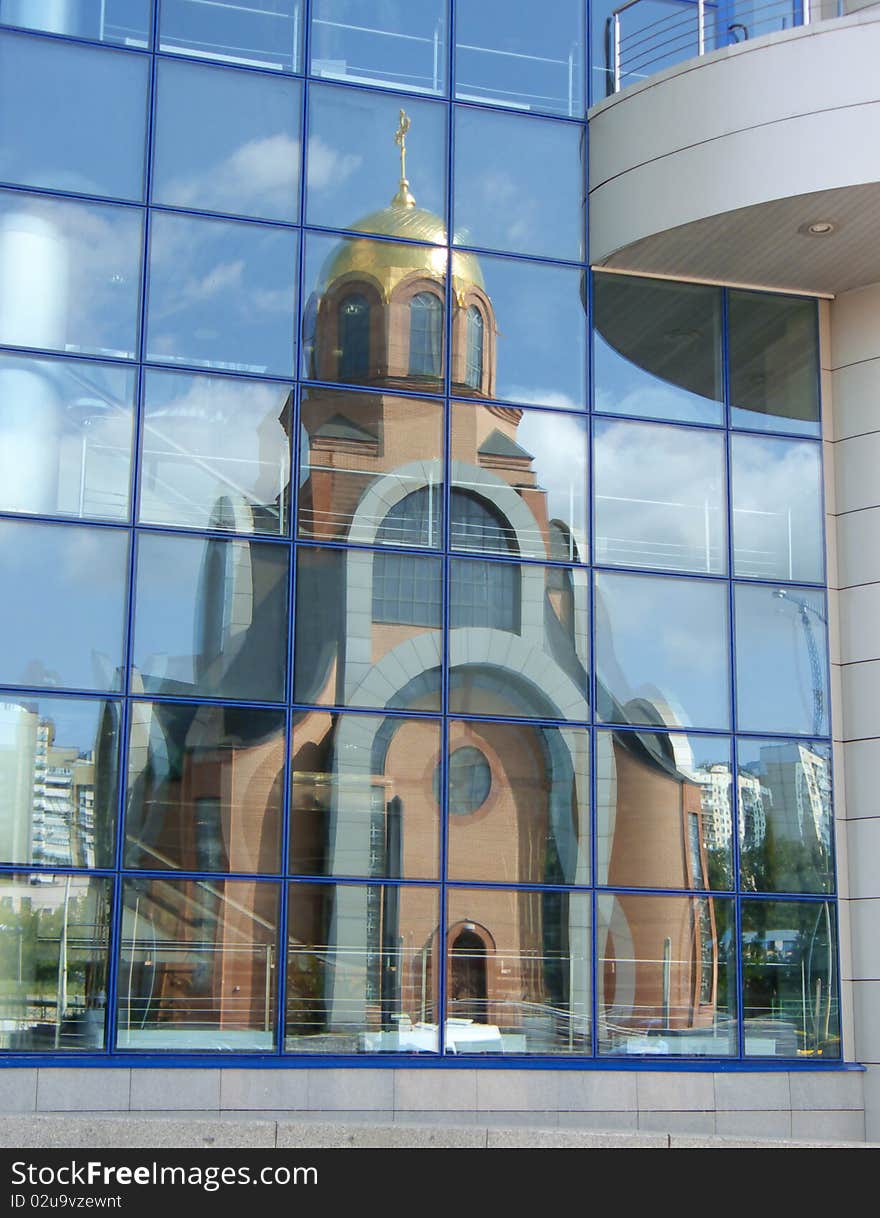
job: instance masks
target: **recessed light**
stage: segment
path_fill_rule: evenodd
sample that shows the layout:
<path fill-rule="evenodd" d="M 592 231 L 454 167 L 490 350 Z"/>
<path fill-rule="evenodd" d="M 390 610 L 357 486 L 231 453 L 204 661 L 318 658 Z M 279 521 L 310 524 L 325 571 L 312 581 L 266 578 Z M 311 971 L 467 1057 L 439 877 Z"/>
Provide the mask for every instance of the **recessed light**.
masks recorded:
<path fill-rule="evenodd" d="M 825 220 L 819 220 L 799 226 L 798 232 L 802 234 L 817 237 L 827 236 L 835 232 L 836 226 L 833 222 Z"/>

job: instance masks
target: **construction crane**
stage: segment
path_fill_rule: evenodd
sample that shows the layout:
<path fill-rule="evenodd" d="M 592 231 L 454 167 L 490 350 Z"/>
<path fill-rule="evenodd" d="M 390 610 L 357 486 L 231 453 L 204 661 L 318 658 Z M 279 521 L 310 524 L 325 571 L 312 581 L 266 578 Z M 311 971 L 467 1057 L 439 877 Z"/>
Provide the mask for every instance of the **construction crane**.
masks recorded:
<path fill-rule="evenodd" d="M 772 594 L 776 598 L 787 601 L 796 607 L 804 634 L 808 653 L 813 687 L 813 721 L 812 730 L 814 735 L 822 735 L 825 715 L 825 691 L 819 653 L 809 616 L 811 612 L 825 625 L 826 618 L 811 604 L 805 599 L 796 596 L 786 589 L 778 589 Z"/>

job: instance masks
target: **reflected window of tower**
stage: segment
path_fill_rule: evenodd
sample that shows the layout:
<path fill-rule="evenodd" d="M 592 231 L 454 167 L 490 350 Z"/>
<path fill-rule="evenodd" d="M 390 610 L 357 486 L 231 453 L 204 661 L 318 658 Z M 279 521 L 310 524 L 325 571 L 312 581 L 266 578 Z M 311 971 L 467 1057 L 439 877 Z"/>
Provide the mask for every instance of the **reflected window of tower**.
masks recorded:
<path fill-rule="evenodd" d="M 483 350 L 484 324 L 482 314 L 476 306 L 472 306 L 468 309 L 467 316 L 466 347 L 467 348 L 465 378 L 466 384 L 470 387 L 478 390 L 482 387 L 483 367 Z"/>
<path fill-rule="evenodd" d="M 339 369 L 340 380 L 355 380 L 364 376 L 369 370 L 370 338 L 370 308 L 367 299 L 361 293 L 352 293 L 344 298 L 339 304 L 338 317 L 338 331 L 340 352 Z"/>
<path fill-rule="evenodd" d="M 441 373 L 442 323 L 442 305 L 440 299 L 431 292 L 420 292 L 413 298 L 410 308 L 410 335 L 409 374 L 415 376 L 439 377 Z"/>

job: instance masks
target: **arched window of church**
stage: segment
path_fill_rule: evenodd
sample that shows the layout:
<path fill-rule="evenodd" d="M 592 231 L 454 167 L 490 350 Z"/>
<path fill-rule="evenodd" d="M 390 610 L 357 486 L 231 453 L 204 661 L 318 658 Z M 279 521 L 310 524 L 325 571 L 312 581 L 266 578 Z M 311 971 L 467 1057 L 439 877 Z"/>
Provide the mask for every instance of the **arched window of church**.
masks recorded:
<path fill-rule="evenodd" d="M 339 345 L 340 349 L 339 376 L 341 380 L 353 380 L 363 376 L 369 371 L 370 339 L 370 307 L 366 297 L 358 293 L 354 293 L 345 297 L 339 304 L 338 323 Z"/>
<path fill-rule="evenodd" d="M 431 292 L 422 292 L 413 297 L 410 308 L 410 339 L 409 374 L 415 376 L 439 377 L 441 373 L 442 329 L 442 306 L 438 297 Z"/>
<path fill-rule="evenodd" d="M 467 355 L 466 360 L 465 382 L 470 387 L 478 390 L 482 387 L 483 362 L 484 321 L 480 311 L 476 306 L 471 306 L 467 313 L 466 346 Z"/>

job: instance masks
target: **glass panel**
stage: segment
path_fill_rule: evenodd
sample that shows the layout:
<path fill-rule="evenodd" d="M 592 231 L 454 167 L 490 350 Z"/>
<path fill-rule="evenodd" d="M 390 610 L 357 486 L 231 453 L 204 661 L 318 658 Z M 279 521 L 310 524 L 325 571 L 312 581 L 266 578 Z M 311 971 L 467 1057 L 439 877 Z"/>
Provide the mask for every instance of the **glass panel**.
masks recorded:
<path fill-rule="evenodd" d="M 831 902 L 742 901 L 743 1007 L 746 1056 L 839 1058 L 841 1054 L 839 1019 L 839 985 L 836 966 L 837 942 L 835 909 Z"/>
<path fill-rule="evenodd" d="M 0 1046 L 4 1051 L 47 1052 L 58 1050 L 99 1050 L 104 1048 L 112 893 L 111 879 L 44 874 L 0 876 L 0 990 L 3 996 L 3 1019 L 0 1025 Z"/>
<path fill-rule="evenodd" d="M 22 27 L 92 40 L 138 47 L 147 47 L 150 38 L 151 0 L 64 0 L 60 3 L 56 0 L 0 0 L 0 21 Z"/>
<path fill-rule="evenodd" d="M 311 11 L 311 71 L 313 75 L 438 94 L 444 93 L 446 86 L 446 0 L 386 0 L 379 6 L 371 0 L 313 0 Z"/>
<path fill-rule="evenodd" d="M 450 508 L 451 545 L 456 549 L 515 554 L 558 561 L 586 562 L 589 557 L 586 500 L 587 470 L 587 422 L 581 416 L 472 404 L 452 405 L 452 488 Z"/>
<path fill-rule="evenodd" d="M 536 9 L 529 6 L 512 6 L 505 0 L 456 0 L 456 97 L 468 100 L 484 100 L 521 109 L 543 110 L 576 117 L 584 113 L 583 68 L 585 55 L 584 7 L 580 0 L 564 0 Z"/>
<path fill-rule="evenodd" d="M 729 669 L 728 586 L 723 582 L 596 573 L 596 653 L 598 714 L 604 721 L 670 727 L 720 729 L 729 728 Z"/>
<path fill-rule="evenodd" d="M 820 435 L 817 301 L 731 290 L 729 294 L 729 344 L 731 421 L 733 426 L 815 435 Z"/>
<path fill-rule="evenodd" d="M 298 550 L 294 682 L 294 700 L 300 703 L 430 711 L 440 711 L 441 678 L 442 560 L 409 554 L 303 548 Z"/>
<path fill-rule="evenodd" d="M 7 511 L 123 520 L 129 517 L 129 489 L 136 374 L 126 368 L 90 361 L 58 360 L 0 354 L 0 430 L 4 440 L 0 449 L 0 508 Z"/>
<path fill-rule="evenodd" d="M 251 380 L 189 375 L 149 370 L 145 377 L 139 519 L 144 522 L 223 530 L 284 535 L 288 527 L 290 484 L 290 435 L 293 411 L 292 389 L 285 385 Z"/>
<path fill-rule="evenodd" d="M 139 540 L 132 682 L 136 692 L 280 702 L 284 698 L 288 624 L 288 547 L 264 543 L 142 534 Z"/>
<path fill-rule="evenodd" d="M 827 622 L 824 592 L 805 589 L 741 584 L 735 590 L 737 720 L 738 730 L 779 734 L 792 733 L 819 736 L 828 734 L 829 711 L 828 707 Z"/>
<path fill-rule="evenodd" d="M 15 699 L 0 694 L 0 862 L 67 867 L 110 868 L 114 866 L 116 811 L 119 762 L 119 706 L 111 702 L 64 699 Z"/>
<path fill-rule="evenodd" d="M 450 722 L 447 779 L 449 875 L 456 880 L 538 884 L 588 884 L 590 875 L 589 734 L 586 730 L 538 725 L 464 721 Z"/>
<path fill-rule="evenodd" d="M 611 894 L 597 896 L 597 970 L 599 1015 L 599 1052 L 603 1055 L 678 1055 L 720 1057 L 735 1055 L 737 1040 L 734 935 L 734 901 L 708 897 Z"/>
<path fill-rule="evenodd" d="M 399 97 L 368 91 L 317 85 L 310 87 L 306 212 L 309 224 L 383 234 L 396 224 L 402 231 L 393 234 L 445 244 L 446 184 L 447 107 L 418 99 L 409 100 L 402 118 Z"/>
<path fill-rule="evenodd" d="M 462 107 L 455 112 L 454 223 L 454 244 L 546 257 L 582 260 L 584 252 L 585 202 L 584 129 L 576 125 Z"/>
<path fill-rule="evenodd" d="M 437 878 L 439 865 L 439 793 L 435 781 L 440 758 L 440 723 L 431 720 L 349 714 L 333 715 L 317 712 L 297 712 L 294 721 L 292 751 L 291 871 L 300 874 L 361 876 L 371 878 Z"/>
<path fill-rule="evenodd" d="M 648 424 L 597 420 L 594 427 L 596 561 L 601 564 L 711 573 L 727 572 L 727 548 L 724 437 L 718 433 Z"/>
<path fill-rule="evenodd" d="M 294 223 L 298 217 L 300 157 L 300 86 L 295 80 L 271 78 L 264 73 L 250 73 L 160 60 L 158 67 L 155 150 L 152 184 L 152 202 L 193 209 L 244 215 Z"/>
<path fill-rule="evenodd" d="M 53 41 L 3 34 L 0 38 L 0 179 L 24 185 L 132 199 L 142 198 L 147 86 L 149 60 L 146 56 L 117 53 Z"/>
<path fill-rule="evenodd" d="M 158 0 L 160 19 L 159 39 L 160 50 L 285 71 L 299 71 L 302 16 L 300 0 L 249 0 L 245 3 L 206 4 L 201 0 Z"/>
<path fill-rule="evenodd" d="M 448 898 L 447 1016 L 446 1033 L 447 1051 L 459 1054 L 518 1054 L 581 1055 L 590 1053 L 591 985 L 589 963 L 590 923 L 590 895 L 555 891 L 452 889 Z"/>
<path fill-rule="evenodd" d="M 440 403 L 394 395 L 388 396 L 315 389 L 303 392 L 301 404 L 300 487 L 298 501 L 298 529 L 300 537 L 374 544 L 381 539 L 385 544 L 440 546 L 442 531 L 442 487 L 443 411 Z"/>
<path fill-rule="evenodd" d="M 0 682 L 35 687 L 64 687 L 86 690 L 117 690 L 121 688 L 125 606 L 128 577 L 128 532 L 123 530 L 0 520 L 0 584 L 4 589 L 0 620 Z"/>
<path fill-rule="evenodd" d="M 444 315 L 447 251 L 433 246 L 358 239 L 345 240 L 312 234 L 306 237 L 302 350 L 303 378 L 334 382 L 343 381 L 420 392 L 439 392 L 442 387 L 445 328 Z M 408 218 L 416 213 L 404 208 L 389 208 L 386 233 L 405 237 Z M 469 278 L 480 274 L 472 255 L 456 255 L 453 262 L 457 288 Z M 438 218 L 428 216 L 424 230 L 416 235 L 445 242 L 445 228 Z M 350 321 L 353 309 L 361 312 L 360 324 L 353 328 Z M 362 353 L 356 358 L 347 347 L 353 339 Z"/>
<path fill-rule="evenodd" d="M 124 881 L 117 1010 L 117 1045 L 121 1049 L 272 1051 L 275 1042 L 279 885 L 252 881 L 142 879 Z"/>
<path fill-rule="evenodd" d="M 527 404 L 582 410 L 586 400 L 586 367 L 583 274 L 579 269 L 486 256 L 455 254 L 452 261 L 456 277 L 456 309 L 453 319 L 453 392 L 469 397 L 467 381 L 467 314 L 473 305 L 483 314 L 487 348 L 480 396 Z M 461 272 L 467 259 L 467 274 L 463 283 Z"/>
<path fill-rule="evenodd" d="M 597 856 L 599 884 L 614 886 L 691 889 L 733 889 L 733 835 L 731 749 L 727 738 L 641 731 L 597 732 Z"/>
<path fill-rule="evenodd" d="M 812 742 L 740 739 L 737 744 L 741 887 L 748 892 L 831 892 L 834 888 L 831 746 Z"/>
<path fill-rule="evenodd" d="M 285 714 L 281 711 L 193 704 L 161 704 L 140 702 L 132 703 L 128 760 L 128 793 L 124 866 L 132 868 L 187 870 L 202 872 L 276 872 L 280 870 L 280 831 L 283 800 L 285 740 Z"/>
<path fill-rule="evenodd" d="M 731 468 L 735 574 L 748 577 L 821 582 L 824 575 L 821 451 L 819 445 L 806 441 L 792 441 L 734 434 L 731 438 Z"/>
<path fill-rule="evenodd" d="M 589 591 L 586 572 L 578 569 L 462 559 L 450 563 L 450 708 L 454 713 L 586 721 L 588 713 Z"/>
<path fill-rule="evenodd" d="M 436 937 L 439 920 L 439 897 L 436 889 L 406 886 L 294 884 L 289 888 L 286 1029 L 285 1049 L 296 1052 L 344 1054 L 393 1052 L 436 1053 L 438 1049 Z"/>
<path fill-rule="evenodd" d="M 595 410 L 658 419 L 720 424 L 724 422 L 721 350 L 721 290 L 713 287 L 607 274 L 593 275 Z"/>
<path fill-rule="evenodd" d="M 135 358 L 140 280 L 142 214 L 138 209 L 29 196 L 15 192 L 0 192 L 0 343 L 127 358 Z"/>
<path fill-rule="evenodd" d="M 294 368 L 297 233 L 281 228 L 155 213 L 151 224 L 150 285 L 147 358 L 159 362 L 177 362 L 251 373 L 290 376 Z"/>

